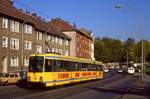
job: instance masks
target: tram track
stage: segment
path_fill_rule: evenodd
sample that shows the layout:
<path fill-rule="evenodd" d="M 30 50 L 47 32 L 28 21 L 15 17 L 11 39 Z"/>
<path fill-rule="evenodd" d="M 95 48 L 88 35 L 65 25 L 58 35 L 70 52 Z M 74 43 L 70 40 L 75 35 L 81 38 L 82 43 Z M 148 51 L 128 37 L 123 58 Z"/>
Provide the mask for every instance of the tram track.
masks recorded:
<path fill-rule="evenodd" d="M 31 98 L 35 99 L 34 98 L 38 99 L 45 98 L 56 99 L 63 98 L 77 94 L 90 90 L 86 87 L 95 87 L 93 86 L 97 87 L 96 86 L 100 87 L 111 83 L 114 82 L 118 81 L 126 77 L 126 75 L 120 75 L 114 72 L 113 72 L 108 76 L 109 77 L 102 80 L 92 82 L 88 83 L 81 84 L 76 86 L 66 87 L 53 90 L 49 90 L 37 93 L 27 95 L 19 97 L 15 97 L 14 99 L 16 98 L 20 99 L 20 98 L 22 99 Z"/>

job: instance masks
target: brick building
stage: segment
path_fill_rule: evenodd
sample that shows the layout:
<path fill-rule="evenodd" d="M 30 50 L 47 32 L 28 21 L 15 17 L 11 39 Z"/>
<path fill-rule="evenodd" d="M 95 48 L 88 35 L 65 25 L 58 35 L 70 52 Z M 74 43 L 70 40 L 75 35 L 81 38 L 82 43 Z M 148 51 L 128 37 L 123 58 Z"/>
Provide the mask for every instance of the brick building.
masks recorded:
<path fill-rule="evenodd" d="M 94 38 L 92 32 L 87 30 L 83 28 L 79 29 L 78 28 L 77 35 L 77 45 L 76 49 L 78 54 L 77 53 L 77 57 L 86 58 L 90 59 L 95 60 L 94 55 Z"/>
<path fill-rule="evenodd" d="M 20 10 L 14 7 L 13 4 L 12 0 L 0 0 L 0 72 L 16 72 L 22 70 L 26 70 L 29 64 L 29 56 L 33 53 L 39 53 L 52 52 L 59 53 L 63 55 L 69 55 L 70 51 L 70 41 L 71 39 L 69 37 L 62 33 L 48 22 L 44 21 L 41 17 L 39 17 L 34 13 L 31 14 L 20 9 Z"/>
<path fill-rule="evenodd" d="M 87 29 L 76 29 L 76 27 L 63 20 L 59 18 L 55 18 L 57 19 L 52 19 L 50 22 L 50 23 L 62 32 L 71 38 L 70 47 L 70 56 L 74 56 L 76 57 L 90 59 L 95 60 L 94 55 L 94 42 L 93 37 L 91 32 L 86 30 Z"/>

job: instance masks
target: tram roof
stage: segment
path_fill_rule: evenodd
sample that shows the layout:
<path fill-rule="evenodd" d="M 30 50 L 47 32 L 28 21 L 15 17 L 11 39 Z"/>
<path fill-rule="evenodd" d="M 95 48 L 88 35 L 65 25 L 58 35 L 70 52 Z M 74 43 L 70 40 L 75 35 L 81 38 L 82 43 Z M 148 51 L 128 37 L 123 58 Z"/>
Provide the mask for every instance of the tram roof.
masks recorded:
<path fill-rule="evenodd" d="M 104 66 L 104 63 L 99 61 L 94 61 L 95 63 L 96 64 Z"/>
<path fill-rule="evenodd" d="M 30 56 L 42 56 L 48 59 L 56 59 L 63 60 L 74 61 L 79 62 L 92 63 L 94 64 L 94 61 L 92 60 L 80 58 L 69 56 L 60 55 L 51 53 L 47 53 L 49 54 L 33 54 Z"/>

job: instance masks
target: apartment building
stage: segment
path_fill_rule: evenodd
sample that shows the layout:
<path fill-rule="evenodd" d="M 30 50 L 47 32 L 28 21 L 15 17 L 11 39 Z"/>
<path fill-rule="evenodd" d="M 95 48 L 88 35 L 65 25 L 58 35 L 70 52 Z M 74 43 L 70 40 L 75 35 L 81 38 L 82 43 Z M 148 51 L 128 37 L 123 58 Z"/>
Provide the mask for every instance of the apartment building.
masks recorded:
<path fill-rule="evenodd" d="M 70 47 L 70 56 L 74 56 L 76 57 L 90 59 L 95 60 L 94 55 L 94 40 L 93 40 L 94 38 L 91 32 L 85 29 L 78 29 L 74 26 L 70 24 L 70 23 L 63 20 L 59 18 L 55 18 L 57 19 L 52 19 L 50 22 L 50 23 L 62 32 L 71 38 Z"/>
<path fill-rule="evenodd" d="M 28 70 L 27 69 L 29 65 L 29 56 L 34 53 L 46 53 L 53 52 L 58 53 L 62 55 L 70 55 L 70 37 L 69 37 L 62 33 L 48 22 L 44 21 L 41 17 L 37 16 L 35 12 L 31 14 L 20 9 L 20 10 L 14 7 L 13 5 L 13 1 L 11 0 L 0 0 L 0 72 L 16 72 L 24 70 Z"/>

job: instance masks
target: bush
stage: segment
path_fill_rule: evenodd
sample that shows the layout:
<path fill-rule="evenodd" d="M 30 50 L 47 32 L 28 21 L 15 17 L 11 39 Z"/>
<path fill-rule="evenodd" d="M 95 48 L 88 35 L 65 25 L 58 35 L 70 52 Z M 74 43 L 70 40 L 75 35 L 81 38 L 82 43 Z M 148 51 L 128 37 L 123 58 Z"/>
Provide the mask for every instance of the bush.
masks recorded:
<path fill-rule="evenodd" d="M 145 73 L 148 75 L 150 75 L 150 66 L 147 66 L 145 69 Z"/>

